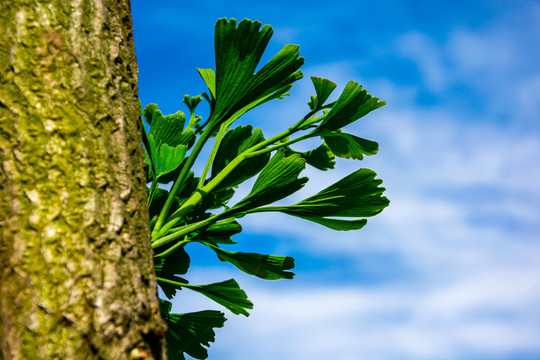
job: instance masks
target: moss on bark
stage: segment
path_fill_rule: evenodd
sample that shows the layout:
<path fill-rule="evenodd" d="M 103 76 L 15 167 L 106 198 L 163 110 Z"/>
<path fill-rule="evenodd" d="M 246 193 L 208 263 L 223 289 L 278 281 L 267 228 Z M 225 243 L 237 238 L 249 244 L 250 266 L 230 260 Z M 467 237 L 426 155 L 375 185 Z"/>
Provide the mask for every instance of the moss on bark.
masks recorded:
<path fill-rule="evenodd" d="M 13 0 L 0 2 L 0 331 L 1 358 L 10 359 L 164 359 L 164 325 L 159 316 L 155 277 L 150 244 L 140 131 L 140 111 L 137 93 L 137 66 L 134 52 L 129 0 Z"/>

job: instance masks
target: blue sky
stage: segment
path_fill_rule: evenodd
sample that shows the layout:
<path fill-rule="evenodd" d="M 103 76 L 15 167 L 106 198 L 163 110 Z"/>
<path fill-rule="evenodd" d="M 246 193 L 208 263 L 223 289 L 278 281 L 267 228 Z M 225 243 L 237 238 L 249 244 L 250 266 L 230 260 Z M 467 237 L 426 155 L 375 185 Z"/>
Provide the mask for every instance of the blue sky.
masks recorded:
<path fill-rule="evenodd" d="M 283 215 L 257 214 L 242 219 L 244 232 L 236 238 L 240 250 L 295 256 L 295 280 L 269 282 L 244 276 L 231 267 L 220 265 L 213 255 L 192 245 L 193 263 L 189 279 L 196 284 L 236 278 L 256 306 L 249 318 L 227 314 L 229 320 L 210 349 L 210 359 L 261 360 L 335 359 L 406 360 L 511 360 L 540 359 L 540 25 L 539 1 L 300 1 L 278 2 L 232 1 L 157 1 L 153 3 L 132 1 L 141 102 L 157 102 L 164 113 L 186 110 L 181 101 L 183 94 L 195 95 L 206 90 L 195 68 L 213 68 L 213 28 L 218 17 L 257 20 L 274 27 L 274 35 L 267 50 L 267 59 L 288 43 L 300 44 L 301 55 L 305 57 L 304 79 L 296 83 L 288 99 L 266 105 L 243 120 L 262 128 L 267 137 L 280 131 L 305 114 L 312 89 L 309 75 L 325 77 L 337 82 L 340 90 L 348 80 L 359 81 L 371 93 L 389 103 L 351 126 L 347 131 L 380 143 L 380 154 L 360 161 L 339 161 L 334 172 L 305 171 L 312 181 L 288 204 L 314 193 L 360 167 L 372 168 L 383 181 L 392 204 L 382 214 L 369 220 L 365 228 L 356 232 L 336 232 Z M 218 307 L 185 290 L 174 304 L 178 313 Z M 239 189 L 239 197 L 250 189 Z"/>

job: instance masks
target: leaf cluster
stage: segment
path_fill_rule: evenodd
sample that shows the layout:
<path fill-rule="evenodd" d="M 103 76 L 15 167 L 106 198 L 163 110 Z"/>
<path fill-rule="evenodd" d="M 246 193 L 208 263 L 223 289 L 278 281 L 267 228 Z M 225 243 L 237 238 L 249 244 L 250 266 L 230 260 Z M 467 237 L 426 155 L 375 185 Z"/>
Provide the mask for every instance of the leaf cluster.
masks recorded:
<path fill-rule="evenodd" d="M 335 157 L 359 160 L 377 153 L 378 143 L 345 132 L 341 130 L 384 104 L 355 82 L 349 82 L 334 102 L 327 102 L 338 85 L 327 79 L 311 77 L 315 92 L 308 103 L 307 113 L 290 127 L 266 139 L 261 129 L 249 125 L 232 127 L 235 121 L 250 110 L 268 101 L 284 98 L 294 82 L 303 77 L 300 68 L 304 62 L 297 45 L 287 45 L 266 63 L 260 66 L 260 61 L 272 34 L 272 28 L 250 20 L 219 19 L 215 29 L 215 69 L 197 69 L 209 91 L 198 96 L 184 96 L 183 100 L 189 111 L 189 120 L 182 111 L 164 116 L 155 104 L 147 105 L 142 112 L 149 129 L 143 133 L 149 195 L 148 200 L 158 285 L 170 301 L 180 291 L 186 289 L 207 297 L 234 314 L 248 315 L 253 306 L 235 279 L 230 279 L 210 284 L 189 284 L 190 258 L 185 248 L 194 242 L 203 245 L 221 261 L 227 263 L 248 274 L 267 280 L 293 279 L 294 258 L 287 256 L 231 251 L 226 248 L 237 243 L 231 237 L 243 230 L 237 219 L 259 212 L 279 212 L 306 220 L 334 230 L 346 231 L 359 229 L 367 223 L 366 219 L 379 213 L 390 203 L 383 195 L 384 189 L 372 169 L 359 169 L 334 184 L 295 204 L 277 206 L 273 204 L 300 190 L 310 179 L 301 175 L 307 165 L 323 171 L 335 168 Z M 210 310 L 186 314 L 171 313 L 171 302 L 161 299 L 161 311 L 169 326 L 167 337 L 170 359 L 184 359 L 185 354 L 198 359 L 207 359 L 207 348 L 216 336 L 213 329 L 222 327 L 226 319 L 222 312 Z M 203 149 L 212 139 L 213 144 L 203 171 L 196 176 L 192 169 Z M 250 178 L 256 178 L 247 196 L 233 204 L 229 204 L 237 188 Z M 294 149 L 296 143 L 309 138 L 321 139 L 319 145 L 309 151 L 298 151 Z M 197 107 L 204 98 L 208 104 L 211 113 L 205 121 L 197 113 Z"/>

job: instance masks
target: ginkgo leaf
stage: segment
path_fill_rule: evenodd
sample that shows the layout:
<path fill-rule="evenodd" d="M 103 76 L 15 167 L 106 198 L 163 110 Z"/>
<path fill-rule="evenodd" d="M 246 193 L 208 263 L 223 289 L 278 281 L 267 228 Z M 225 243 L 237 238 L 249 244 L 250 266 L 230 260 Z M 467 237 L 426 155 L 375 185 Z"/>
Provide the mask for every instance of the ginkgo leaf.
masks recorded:
<path fill-rule="evenodd" d="M 233 116 L 237 117 L 263 102 L 282 97 L 290 88 L 292 83 L 302 77 L 298 69 L 303 65 L 304 59 L 299 57 L 298 45 L 287 45 L 255 74 L 256 69 L 270 39 L 273 31 L 271 27 L 267 25 L 261 29 L 261 23 L 244 19 L 238 25 L 235 19 L 222 18 L 217 21 L 215 31 L 215 52 L 216 60 L 215 83 L 215 107 L 209 125 L 209 129 L 214 129 L 227 119 Z M 208 71 L 204 71 L 200 74 L 210 87 L 212 86 L 211 73 Z"/>
<path fill-rule="evenodd" d="M 157 276 L 166 277 L 174 275 L 181 275 L 186 274 L 189 268 L 190 264 L 190 257 L 182 246 L 173 253 L 165 258 L 154 258 L 155 264 L 155 268 Z"/>
<path fill-rule="evenodd" d="M 210 310 L 184 314 L 166 314 L 164 317 L 167 323 L 168 329 L 166 336 L 166 340 L 169 360 L 185 360 L 184 353 L 198 360 L 203 360 L 208 358 L 208 352 L 205 347 L 211 346 L 209 343 L 215 341 L 215 335 L 214 328 L 222 328 L 226 320 L 222 312 Z"/>
<path fill-rule="evenodd" d="M 333 230 L 342 231 L 358 230 L 364 227 L 367 223 L 367 219 L 359 219 L 351 220 L 328 218 L 327 217 L 311 216 L 311 217 L 295 215 L 296 216 L 303 219 L 317 223 Z"/>
<path fill-rule="evenodd" d="M 286 197 L 302 188 L 308 180 L 308 177 L 298 178 L 299 174 L 305 169 L 306 160 L 296 153 L 286 157 L 286 151 L 280 148 L 263 169 L 257 178 L 250 193 L 246 197 L 233 207 L 239 211 L 243 211 L 249 209 L 272 203 Z"/>
<path fill-rule="evenodd" d="M 249 317 L 249 313 L 245 309 L 253 309 L 253 303 L 247 299 L 246 293 L 242 290 L 234 279 L 230 279 L 228 280 L 216 283 L 204 285 L 182 285 L 189 289 L 200 293 L 211 299 L 221 305 L 225 307 L 236 315 L 241 314 Z"/>
<path fill-rule="evenodd" d="M 185 114 L 181 111 L 179 111 L 174 114 L 163 116 L 160 110 L 155 109 L 152 114 L 149 135 L 153 135 L 156 146 L 158 149 L 162 144 L 166 144 L 171 147 L 175 147 L 180 144 L 187 144 L 182 142 L 181 135 L 183 131 L 186 119 Z"/>
<path fill-rule="evenodd" d="M 348 159 L 350 158 L 359 160 L 363 159 L 363 155 L 371 156 L 377 154 L 379 146 L 377 142 L 372 141 L 339 131 L 332 132 L 324 132 L 323 138 L 333 154 L 339 157 Z"/>
<path fill-rule="evenodd" d="M 222 141 L 213 163 L 211 175 L 212 179 L 240 154 L 251 147 L 265 140 L 261 130 L 257 128 L 252 131 L 252 125 L 246 126 L 238 126 L 226 133 Z M 256 175 L 261 171 L 268 162 L 270 157 L 270 153 L 265 153 L 245 160 L 224 178 L 217 189 L 235 186 Z"/>
<path fill-rule="evenodd" d="M 337 86 L 337 84 L 327 79 L 311 76 L 311 79 L 315 88 L 317 96 L 312 99 L 308 104 L 312 110 L 318 109 L 324 105 L 324 103 L 335 89 Z"/>
<path fill-rule="evenodd" d="M 150 126 L 151 124 L 154 112 L 158 109 L 158 105 L 154 103 L 152 103 L 147 105 L 146 105 L 144 109 L 143 110 L 143 114 L 146 121 Z"/>
<path fill-rule="evenodd" d="M 239 269 L 251 275 L 254 275 L 260 278 L 268 280 L 287 279 L 292 279 L 295 274 L 287 270 L 294 269 L 294 258 L 286 256 L 265 255 L 256 253 L 234 252 L 230 252 L 220 248 L 210 243 L 204 243 L 216 253 L 220 261 L 229 262 Z"/>
<path fill-rule="evenodd" d="M 335 164 L 335 157 L 333 153 L 326 144 L 322 143 L 320 146 L 313 150 L 305 152 L 298 152 L 290 149 L 290 153 L 298 154 L 304 158 L 308 164 L 321 170 L 325 171 L 329 169 L 333 169 Z"/>
<path fill-rule="evenodd" d="M 215 98 L 216 94 L 215 85 L 216 82 L 215 75 L 214 71 L 211 69 L 197 69 L 204 82 L 205 82 L 210 92 L 212 97 Z"/>
<path fill-rule="evenodd" d="M 153 171 L 158 181 L 165 175 L 177 170 L 183 161 L 187 150 L 187 145 L 178 145 L 175 147 L 171 147 L 167 144 L 163 143 L 158 147 L 156 146 L 153 135 L 151 133 L 148 137 L 150 148 L 150 152 L 153 163 Z"/>
<path fill-rule="evenodd" d="M 373 97 L 356 82 L 350 80 L 346 85 L 344 90 L 325 117 L 317 129 L 321 130 L 326 129 L 334 131 L 340 129 L 364 116 L 371 111 L 383 106 L 387 103 L 378 99 L 380 98 Z"/>
<path fill-rule="evenodd" d="M 357 218 L 374 216 L 379 213 L 389 204 L 389 200 L 381 194 L 386 190 L 379 186 L 383 181 L 375 179 L 376 173 L 368 169 L 359 169 L 346 177 L 316 194 L 294 205 L 288 206 L 272 206 L 254 209 L 247 212 L 274 211 L 279 211 L 291 215 L 303 218 L 337 230 L 350 230 L 362 227 L 364 222 L 360 221 L 346 224 L 347 220 L 333 219 L 337 221 L 329 221 L 328 217 L 346 217 Z"/>

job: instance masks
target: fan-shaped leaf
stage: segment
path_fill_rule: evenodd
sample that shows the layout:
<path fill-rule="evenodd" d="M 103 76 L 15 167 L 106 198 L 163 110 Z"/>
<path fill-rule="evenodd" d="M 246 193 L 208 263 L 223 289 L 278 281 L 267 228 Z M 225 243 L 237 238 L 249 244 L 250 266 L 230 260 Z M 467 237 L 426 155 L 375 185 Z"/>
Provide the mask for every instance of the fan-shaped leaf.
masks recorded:
<path fill-rule="evenodd" d="M 231 118 L 235 112 L 237 117 L 263 102 L 283 96 L 293 82 L 302 77 L 301 73 L 297 71 L 305 60 L 299 57 L 298 45 L 287 45 L 255 74 L 257 66 L 272 35 L 272 28 L 268 25 L 261 28 L 261 23 L 244 19 L 238 25 L 235 19 L 228 20 L 224 18 L 216 22 L 215 35 L 215 49 L 216 61 L 215 84 L 215 106 L 209 126 L 210 129 L 214 129 L 226 119 Z M 210 87 L 212 86 L 211 73 L 206 71 L 200 74 Z"/>
<path fill-rule="evenodd" d="M 370 169 L 359 169 L 346 177 L 316 194 L 294 205 L 288 206 L 273 206 L 256 209 L 247 212 L 270 211 L 278 211 L 312 221 L 336 230 L 351 230 L 361 228 L 364 224 L 362 220 L 356 220 L 328 219 L 328 217 L 344 217 L 357 218 L 374 216 L 379 213 L 389 204 L 389 200 L 382 195 L 385 189 L 378 186 L 383 182 L 375 178 L 376 174 Z"/>
<path fill-rule="evenodd" d="M 198 360 L 203 360 L 208 358 L 208 351 L 204 346 L 208 347 L 210 342 L 215 342 L 215 333 L 213 329 L 223 327 L 226 320 L 222 312 L 210 310 L 184 314 L 168 314 L 164 316 L 168 326 L 168 330 L 166 337 L 169 360 L 185 360 L 184 353 Z"/>
<path fill-rule="evenodd" d="M 297 154 L 286 156 L 285 150 L 279 149 L 260 173 L 249 195 L 233 207 L 239 211 L 242 211 L 264 205 L 269 204 L 286 197 L 302 188 L 304 184 L 308 181 L 308 177 L 298 178 L 298 176 L 305 167 L 306 160 Z"/>
<path fill-rule="evenodd" d="M 363 159 L 363 155 L 368 155 L 366 156 L 375 155 L 378 151 L 378 143 L 373 141 L 368 140 L 349 134 L 338 131 L 332 132 L 325 132 L 323 136 L 322 136 L 332 153 L 341 158 L 351 158 L 360 160 Z"/>
<path fill-rule="evenodd" d="M 167 143 L 163 143 L 158 147 L 156 146 L 153 135 L 149 135 L 148 138 L 149 141 L 151 158 L 153 162 L 153 171 L 158 181 L 165 175 L 177 170 L 183 161 L 187 150 L 187 145 L 178 145 L 175 147 L 170 147 Z"/>
<path fill-rule="evenodd" d="M 230 279 L 225 281 L 206 285 L 184 285 L 182 286 L 202 294 L 213 300 L 226 308 L 235 314 L 242 314 L 246 316 L 250 316 L 246 309 L 253 309 L 253 303 L 247 299 L 246 293 L 242 290 L 234 279 Z"/>
<path fill-rule="evenodd" d="M 156 146 L 158 148 L 164 143 L 171 147 L 175 147 L 180 144 L 187 144 L 181 142 L 182 140 L 181 135 L 184 128 L 186 118 L 183 112 L 179 111 L 174 114 L 163 116 L 160 110 L 156 109 L 152 112 L 151 120 L 151 124 L 148 136 L 153 135 Z"/>
<path fill-rule="evenodd" d="M 305 159 L 308 164 L 321 170 L 325 171 L 329 169 L 333 169 L 335 164 L 334 158 L 335 158 L 334 154 L 332 153 L 327 145 L 323 143 L 315 149 L 307 152 L 298 152 L 288 148 L 289 154 L 298 154 Z"/>
<path fill-rule="evenodd" d="M 257 128 L 252 132 L 252 125 L 246 126 L 239 126 L 234 129 L 227 132 L 223 139 L 212 166 L 212 179 L 229 164 L 235 158 L 240 154 L 251 147 L 265 140 L 261 130 Z M 235 186 L 254 176 L 260 172 L 268 162 L 270 157 L 269 153 L 265 153 L 258 156 L 244 160 L 243 162 L 230 173 L 226 177 L 220 184 L 217 189 Z"/>
<path fill-rule="evenodd" d="M 337 86 L 337 84 L 329 80 L 318 77 L 311 76 L 311 79 L 315 88 L 317 96 L 308 103 L 312 110 L 318 109 L 324 105 L 324 103 L 335 89 Z"/>
<path fill-rule="evenodd" d="M 219 259 L 224 262 L 229 262 L 239 269 L 251 275 L 254 275 L 260 278 L 268 280 L 287 279 L 292 279 L 295 274 L 286 270 L 294 269 L 294 258 L 286 256 L 265 255 L 256 253 L 230 252 L 209 243 L 204 243 L 210 248 L 215 251 Z"/>
<path fill-rule="evenodd" d="M 356 82 L 350 80 L 347 84 L 341 95 L 318 127 L 319 130 L 327 129 L 330 130 L 336 130 L 340 129 L 364 116 L 371 111 L 383 106 L 387 103 L 378 99 L 380 98 L 373 97 Z"/>
<path fill-rule="evenodd" d="M 145 119 L 147 123 L 151 125 L 152 120 L 154 112 L 158 109 L 158 105 L 154 103 L 152 103 L 147 105 L 146 105 L 144 109 L 143 110 L 143 114 Z"/>

